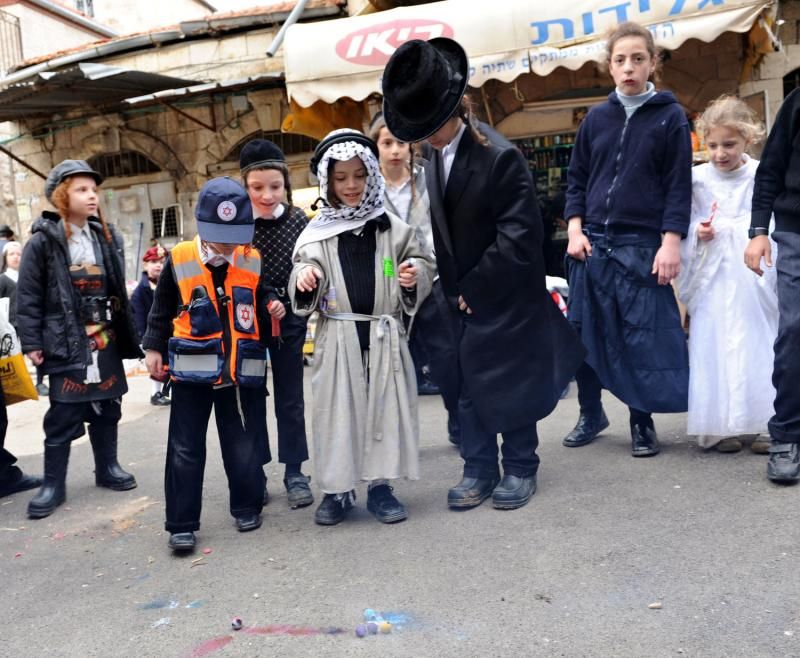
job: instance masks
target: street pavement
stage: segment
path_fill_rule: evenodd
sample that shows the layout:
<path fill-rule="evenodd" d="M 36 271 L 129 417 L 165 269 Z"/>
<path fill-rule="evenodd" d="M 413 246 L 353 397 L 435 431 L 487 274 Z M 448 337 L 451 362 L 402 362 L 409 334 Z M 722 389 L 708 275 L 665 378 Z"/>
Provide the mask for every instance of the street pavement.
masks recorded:
<path fill-rule="evenodd" d="M 574 390 L 539 427 L 542 463 L 538 491 L 528 506 L 516 511 L 495 511 L 488 501 L 476 509 L 456 513 L 446 507 L 446 490 L 460 479 L 461 461 L 446 437 L 444 413 L 438 396 L 420 399 L 422 480 L 396 483 L 396 492 L 411 512 L 407 522 L 391 526 L 378 524 L 365 509 L 366 487 L 359 489 L 356 510 L 338 527 L 315 526 L 312 507 L 290 511 L 282 484 L 282 467 L 274 462 L 267 466 L 271 496 L 260 531 L 237 534 L 227 510 L 227 490 L 213 422 L 210 429 L 202 525 L 197 553 L 179 559 L 170 554 L 164 529 L 163 471 L 169 410 L 150 406 L 148 378 L 134 375 L 124 403 L 120 437 L 120 462 L 138 477 L 138 489 L 120 493 L 94 487 L 90 445 L 83 439 L 73 444 L 66 503 L 46 520 L 28 520 L 24 511 L 33 491 L 0 500 L 0 656 L 635 656 L 800 656 L 800 487 L 778 487 L 765 480 L 766 457 L 744 452 L 732 455 L 703 452 L 685 432 L 685 415 L 656 416 L 663 452 L 651 460 L 630 457 L 626 408 L 607 394 L 604 400 L 612 426 L 594 443 L 578 449 L 562 448 L 561 439 L 578 417 Z M 27 472 L 41 472 L 41 419 L 48 405 L 43 400 L 10 406 L 9 445 Z M 392 633 L 359 638 L 353 633 L 367 607 L 394 622 Z M 270 418 L 271 447 L 276 456 L 274 421 Z M 242 618 L 243 630 L 230 629 L 234 617 Z"/>

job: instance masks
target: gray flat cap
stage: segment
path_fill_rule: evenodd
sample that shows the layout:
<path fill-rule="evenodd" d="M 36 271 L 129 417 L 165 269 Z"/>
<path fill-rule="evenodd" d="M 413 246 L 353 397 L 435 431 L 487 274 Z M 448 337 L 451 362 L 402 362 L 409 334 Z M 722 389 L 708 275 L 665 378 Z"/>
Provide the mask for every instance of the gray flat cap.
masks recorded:
<path fill-rule="evenodd" d="M 52 194 L 56 187 L 68 177 L 81 174 L 92 177 L 99 186 L 103 181 L 103 177 L 97 172 L 92 169 L 88 162 L 81 160 L 64 160 L 53 168 L 46 179 L 45 188 L 45 193 L 48 200 L 52 202 Z"/>

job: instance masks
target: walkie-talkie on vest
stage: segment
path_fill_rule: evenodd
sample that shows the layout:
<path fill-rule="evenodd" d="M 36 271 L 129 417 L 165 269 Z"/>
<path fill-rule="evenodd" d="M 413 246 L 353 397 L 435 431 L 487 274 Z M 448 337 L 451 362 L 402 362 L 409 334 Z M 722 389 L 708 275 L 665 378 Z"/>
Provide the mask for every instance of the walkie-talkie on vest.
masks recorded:
<path fill-rule="evenodd" d="M 193 288 L 191 296 L 190 305 L 194 302 L 208 297 L 208 293 L 204 285 L 199 285 Z"/>

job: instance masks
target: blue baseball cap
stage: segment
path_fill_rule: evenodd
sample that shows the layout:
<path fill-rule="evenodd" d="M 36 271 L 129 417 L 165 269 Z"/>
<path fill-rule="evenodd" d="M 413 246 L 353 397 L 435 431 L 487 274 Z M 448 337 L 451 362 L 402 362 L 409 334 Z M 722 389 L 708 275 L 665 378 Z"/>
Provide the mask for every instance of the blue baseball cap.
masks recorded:
<path fill-rule="evenodd" d="M 234 244 L 248 244 L 252 241 L 254 230 L 254 221 L 251 204 L 245 188 L 238 182 L 227 176 L 211 179 L 205 184 L 199 193 L 195 210 L 199 236 L 204 241 Z"/>

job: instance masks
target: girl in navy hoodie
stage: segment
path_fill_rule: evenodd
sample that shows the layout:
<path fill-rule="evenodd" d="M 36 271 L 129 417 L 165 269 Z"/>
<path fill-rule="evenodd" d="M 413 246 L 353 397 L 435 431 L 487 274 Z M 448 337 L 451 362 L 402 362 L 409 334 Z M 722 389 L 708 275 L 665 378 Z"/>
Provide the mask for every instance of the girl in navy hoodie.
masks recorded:
<path fill-rule="evenodd" d="M 569 220 L 568 235 L 569 318 L 580 334 L 589 354 L 576 375 L 579 392 L 580 415 L 577 425 L 563 440 L 565 447 L 588 445 L 609 424 L 601 404 L 601 388 L 606 388 L 629 406 L 633 457 L 656 455 L 660 449 L 650 413 L 686 412 L 688 396 L 688 352 L 671 283 L 680 270 L 680 241 L 688 230 L 691 202 L 691 144 L 688 120 L 671 92 L 657 92 L 649 78 L 655 74 L 658 59 L 651 32 L 634 22 L 621 23 L 607 40 L 607 65 L 617 87 L 608 100 L 591 110 L 579 129 L 569 168 L 565 217 Z"/>

